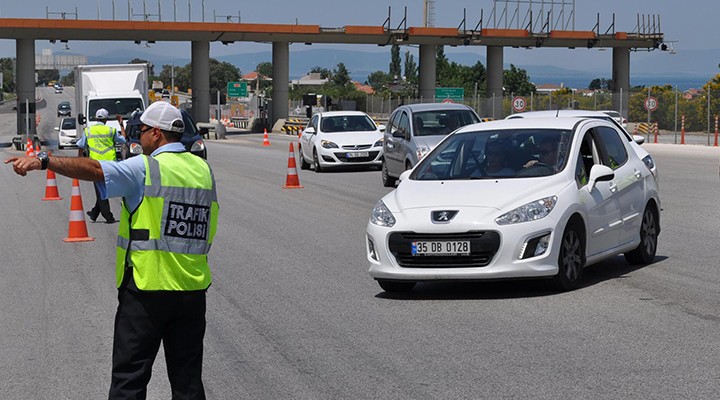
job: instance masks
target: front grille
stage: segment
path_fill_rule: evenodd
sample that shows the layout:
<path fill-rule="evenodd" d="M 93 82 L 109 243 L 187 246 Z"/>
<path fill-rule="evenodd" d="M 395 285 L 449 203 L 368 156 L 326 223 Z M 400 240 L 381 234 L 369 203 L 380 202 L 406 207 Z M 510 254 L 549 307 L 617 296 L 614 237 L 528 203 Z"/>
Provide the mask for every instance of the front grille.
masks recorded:
<path fill-rule="evenodd" d="M 487 266 L 500 248 L 500 235 L 494 231 L 472 231 L 463 233 L 439 234 L 422 234 L 411 232 L 394 232 L 389 235 L 389 249 L 401 267 L 414 268 L 458 268 L 481 267 Z M 470 240 L 470 255 L 446 256 L 413 256 L 411 252 L 412 242 L 420 240 L 440 241 L 455 240 Z"/>
<path fill-rule="evenodd" d="M 349 163 L 371 162 L 371 161 L 375 160 L 379 153 L 379 151 L 370 151 L 368 157 L 357 157 L 347 158 L 347 152 L 334 152 L 335 157 L 342 162 Z"/>
<path fill-rule="evenodd" d="M 361 145 L 350 145 L 342 146 L 342 149 L 345 150 L 364 150 L 368 149 L 372 147 L 372 145 L 368 144 L 365 144 Z"/>

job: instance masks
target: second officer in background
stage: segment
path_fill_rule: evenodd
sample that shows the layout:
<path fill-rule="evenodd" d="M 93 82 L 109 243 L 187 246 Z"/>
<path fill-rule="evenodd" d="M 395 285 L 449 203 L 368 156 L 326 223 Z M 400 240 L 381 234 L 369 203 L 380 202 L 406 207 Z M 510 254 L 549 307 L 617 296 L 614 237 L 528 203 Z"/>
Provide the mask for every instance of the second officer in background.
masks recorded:
<path fill-rule="evenodd" d="M 117 157 L 115 149 L 116 143 L 122 144 L 126 144 L 126 138 L 116 129 L 106 124 L 109 114 L 106 109 L 101 108 L 96 111 L 95 118 L 96 124 L 86 127 L 83 136 L 79 139 L 77 143 L 79 150 L 78 156 L 82 157 L 86 151 L 89 158 L 99 161 L 117 161 Z M 101 213 L 107 223 L 114 223 L 115 219 L 110 209 L 110 205 L 108 199 L 102 199 L 96 185 L 94 185 L 95 190 L 96 200 L 94 207 L 86 213 L 94 223 Z"/>

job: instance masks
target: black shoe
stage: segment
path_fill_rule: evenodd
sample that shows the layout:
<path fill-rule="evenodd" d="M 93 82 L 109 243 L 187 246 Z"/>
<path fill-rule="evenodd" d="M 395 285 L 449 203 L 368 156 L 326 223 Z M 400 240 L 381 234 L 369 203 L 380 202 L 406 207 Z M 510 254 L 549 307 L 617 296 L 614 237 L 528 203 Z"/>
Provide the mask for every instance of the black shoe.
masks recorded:
<path fill-rule="evenodd" d="M 106 224 L 111 224 L 116 222 L 116 221 L 112 216 L 110 219 L 106 219 Z"/>
<path fill-rule="evenodd" d="M 91 221 L 94 222 L 96 222 L 97 216 L 98 215 L 94 216 L 92 215 L 91 211 L 87 211 L 86 213 Z"/>

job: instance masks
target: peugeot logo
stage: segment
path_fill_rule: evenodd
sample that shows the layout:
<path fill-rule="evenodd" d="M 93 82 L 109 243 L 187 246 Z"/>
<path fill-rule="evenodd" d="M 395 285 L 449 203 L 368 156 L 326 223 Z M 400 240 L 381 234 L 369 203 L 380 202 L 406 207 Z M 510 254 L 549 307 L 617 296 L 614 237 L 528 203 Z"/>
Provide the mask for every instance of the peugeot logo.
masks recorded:
<path fill-rule="evenodd" d="M 443 210 L 441 211 L 432 211 L 431 216 L 432 222 L 437 223 L 448 223 L 455 217 L 458 212 L 457 210 Z"/>

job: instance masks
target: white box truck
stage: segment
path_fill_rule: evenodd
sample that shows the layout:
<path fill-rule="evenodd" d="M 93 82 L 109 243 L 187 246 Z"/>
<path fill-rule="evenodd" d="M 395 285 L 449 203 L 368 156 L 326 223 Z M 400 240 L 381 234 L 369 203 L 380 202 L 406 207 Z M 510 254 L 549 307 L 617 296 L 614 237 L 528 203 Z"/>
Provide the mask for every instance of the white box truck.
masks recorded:
<path fill-rule="evenodd" d="M 137 109 L 144 110 L 148 104 L 148 92 L 149 88 L 148 75 L 149 68 L 147 64 L 111 64 L 107 65 L 80 65 L 75 68 L 76 104 L 78 108 L 77 121 L 77 134 L 79 139 L 83 133 L 85 128 L 89 122 L 94 122 L 96 111 L 101 108 L 106 109 L 109 114 L 108 125 L 120 130 L 120 128 L 115 116 L 120 115 L 126 120 L 130 118 L 132 112 Z"/>

